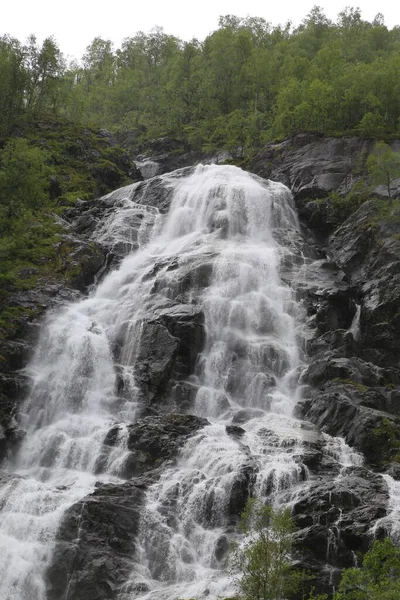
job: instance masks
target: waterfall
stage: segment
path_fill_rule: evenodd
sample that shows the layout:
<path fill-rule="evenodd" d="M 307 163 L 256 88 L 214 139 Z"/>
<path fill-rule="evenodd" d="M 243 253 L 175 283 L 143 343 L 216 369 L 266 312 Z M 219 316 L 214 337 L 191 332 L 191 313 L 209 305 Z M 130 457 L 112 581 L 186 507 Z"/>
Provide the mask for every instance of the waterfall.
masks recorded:
<path fill-rule="evenodd" d="M 8 467 L 11 477 L 0 493 L 0 597 L 4 600 L 45 600 L 46 592 L 45 574 L 54 548 L 57 530 L 67 509 L 94 490 L 97 481 L 118 484 L 124 480 L 123 464 L 127 454 L 125 426 L 139 418 L 144 406 L 157 407 L 157 395 L 139 381 L 145 324 L 175 306 L 200 305 L 204 314 L 206 341 L 188 381 L 196 396 L 189 412 L 208 418 L 209 424 L 187 440 L 176 462 L 168 465 L 146 491 L 136 550 L 130 574 L 119 596 L 125 600 L 136 597 L 167 598 L 229 595 L 235 593 L 226 572 L 226 549 L 237 534 L 238 513 L 251 486 L 253 493 L 275 505 L 290 505 L 308 481 L 308 470 L 302 462 L 303 425 L 291 415 L 299 396 L 298 379 L 304 366 L 303 345 L 304 313 L 287 280 L 289 272 L 303 273 L 309 260 L 299 245 L 299 227 L 289 190 L 280 183 L 266 182 L 235 167 L 199 166 L 191 174 L 163 176 L 163 185 L 172 198 L 167 213 L 146 204 L 146 194 L 137 202 L 135 185 L 116 193 L 121 205 L 100 224 L 95 236 L 129 253 L 118 268 L 105 277 L 88 298 L 47 316 L 38 347 L 27 369 L 32 386 L 22 408 L 20 422 L 27 435 Z M 119 439 L 104 461 L 104 439 L 115 424 L 121 424 Z M 168 359 L 154 346 L 153 368 L 161 378 Z M 178 410 L 172 398 L 163 399 L 163 411 Z M 202 281 L 203 273 L 210 271 L 206 286 Z M 133 223 L 140 221 L 134 233 Z"/>
<path fill-rule="evenodd" d="M 350 327 L 349 330 L 352 334 L 355 340 L 358 341 L 360 337 L 360 326 L 361 310 L 361 306 L 360 304 L 356 304 L 356 312 Z"/>

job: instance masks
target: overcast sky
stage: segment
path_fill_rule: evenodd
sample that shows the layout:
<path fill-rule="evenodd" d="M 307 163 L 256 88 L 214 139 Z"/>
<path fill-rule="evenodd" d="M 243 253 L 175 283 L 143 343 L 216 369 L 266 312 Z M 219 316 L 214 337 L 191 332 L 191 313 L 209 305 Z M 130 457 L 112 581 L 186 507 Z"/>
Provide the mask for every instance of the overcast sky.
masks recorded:
<path fill-rule="evenodd" d="M 357 6 L 361 8 L 363 19 L 372 20 L 377 12 L 382 12 L 387 26 L 391 28 L 400 24 L 400 10 L 396 0 L 360 0 L 353 3 L 348 1 L 322 0 L 318 2 L 298 2 L 290 0 L 203 0 L 70 0 L 59 2 L 53 0 L 3 0 L 0 16 L 0 34 L 9 34 L 23 41 L 30 33 L 34 33 L 40 41 L 51 34 L 55 37 L 63 53 L 72 57 L 80 58 L 84 52 L 87 45 L 97 36 L 112 40 L 117 48 L 120 44 L 122 39 L 133 35 L 140 30 L 147 32 L 156 25 L 163 27 L 166 33 L 172 34 L 186 40 L 196 37 L 201 40 L 217 28 L 219 15 L 255 16 L 262 17 L 275 25 L 291 20 L 294 25 L 298 25 L 315 4 L 321 6 L 328 17 L 334 19 L 345 6 Z"/>

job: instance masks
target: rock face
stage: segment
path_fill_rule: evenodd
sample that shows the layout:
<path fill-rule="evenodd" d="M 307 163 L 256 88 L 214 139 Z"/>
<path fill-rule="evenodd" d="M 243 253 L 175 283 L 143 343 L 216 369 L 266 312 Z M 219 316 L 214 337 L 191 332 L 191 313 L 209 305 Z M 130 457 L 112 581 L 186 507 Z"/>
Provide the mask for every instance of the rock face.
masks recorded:
<path fill-rule="evenodd" d="M 120 469 L 120 475 L 127 479 L 140 476 L 154 469 L 158 469 L 165 462 L 174 458 L 187 439 L 209 423 L 206 419 L 188 415 L 170 413 L 166 415 L 145 417 L 134 424 L 127 425 L 126 447 L 128 451 Z M 115 425 L 108 433 L 104 441 L 104 452 L 99 458 L 96 471 L 100 473 L 112 449 L 118 441 L 123 425 Z"/>
<path fill-rule="evenodd" d="M 321 135 L 305 134 L 299 134 L 280 143 L 268 145 L 250 162 L 249 169 L 264 178 L 280 181 L 289 187 L 294 193 L 296 200 L 311 200 L 325 197 L 332 191 L 348 193 L 356 177 L 354 172 L 362 170 L 369 153 L 374 149 L 375 141 L 349 137 L 335 138 L 326 138 Z M 400 147 L 399 142 L 392 142 L 393 150 L 398 151 Z"/>
<path fill-rule="evenodd" d="M 317 585 L 319 591 L 330 593 L 332 584 L 336 586 L 340 578 L 339 568 L 346 568 L 354 566 L 356 553 L 365 553 L 369 548 L 369 539 L 371 524 L 386 514 L 388 498 L 388 489 L 382 478 L 361 467 L 350 467 L 343 470 L 333 482 L 324 478 L 312 483 L 305 496 L 296 502 L 292 510 L 293 517 L 300 530 L 297 535 L 297 543 L 309 556 L 301 562 L 303 567 L 314 570 L 319 562 L 319 575 Z M 335 565 L 336 570 L 325 569 L 328 564 Z"/>
<path fill-rule="evenodd" d="M 222 151 L 215 153 L 209 153 L 188 148 L 187 143 L 178 140 L 165 137 L 152 140 L 138 146 L 136 132 L 125 132 L 117 134 L 118 142 L 130 152 L 142 176 L 146 180 L 155 176 L 171 172 L 182 168 L 199 164 L 217 164 L 231 158 L 230 152 Z"/>
<path fill-rule="evenodd" d="M 398 368 L 400 341 L 399 305 L 400 291 L 400 218 L 399 209 L 388 205 L 386 214 L 382 214 L 382 208 L 370 201 L 365 204 L 338 229 L 330 241 L 327 251 L 339 266 L 351 276 L 352 285 L 356 285 L 361 304 L 359 339 L 363 354 L 380 366 Z M 386 383 L 398 383 L 396 371 L 393 376 L 396 381 L 386 381 Z"/>
<path fill-rule="evenodd" d="M 179 382 L 185 380 L 193 373 L 197 358 L 203 348 L 205 339 L 204 320 L 204 315 L 201 309 L 192 305 L 174 304 L 169 308 L 155 309 L 153 314 L 155 319 L 144 322 L 140 338 L 138 355 L 135 366 L 135 380 L 140 386 L 143 399 L 147 406 L 158 405 L 172 396 L 176 399 L 176 409 L 189 408 L 188 401 L 180 400 L 173 391 L 179 384 Z"/>
<path fill-rule="evenodd" d="M 280 144 L 269 145 L 252 162 L 250 169 L 262 176 L 281 181 L 293 189 L 300 216 L 315 235 L 319 248 L 328 258 L 326 265 L 329 275 L 324 289 L 309 284 L 299 288 L 313 333 L 306 346 L 310 364 L 302 376 L 304 386 L 303 399 L 297 406 L 297 415 L 313 422 L 326 433 L 344 438 L 349 445 L 361 453 L 368 467 L 381 472 L 386 470 L 395 479 L 399 479 L 400 437 L 399 405 L 400 391 L 399 351 L 400 347 L 398 313 L 400 302 L 400 222 L 397 204 L 388 205 L 373 201 L 366 202 L 337 229 L 340 220 L 327 196 L 331 192 L 348 193 L 373 146 L 372 142 L 353 138 L 337 139 L 301 135 Z M 324 571 L 324 562 L 340 568 L 354 565 L 354 553 L 367 551 L 369 542 L 368 531 L 370 523 L 384 515 L 387 508 L 388 489 L 380 476 L 360 467 L 344 470 L 340 476 L 339 489 L 329 483 L 329 471 L 324 470 L 319 453 L 310 453 L 311 467 L 322 480 L 312 484 L 307 497 L 294 507 L 295 519 L 302 530 L 299 535 L 300 545 L 312 561 L 307 566 L 318 571 L 319 590 L 329 592 L 328 580 L 332 578 L 332 570 Z M 399 151 L 399 142 L 393 142 L 393 149 Z M 376 189 L 377 193 L 384 199 L 383 189 Z M 321 520 L 317 517 L 321 506 Z"/>

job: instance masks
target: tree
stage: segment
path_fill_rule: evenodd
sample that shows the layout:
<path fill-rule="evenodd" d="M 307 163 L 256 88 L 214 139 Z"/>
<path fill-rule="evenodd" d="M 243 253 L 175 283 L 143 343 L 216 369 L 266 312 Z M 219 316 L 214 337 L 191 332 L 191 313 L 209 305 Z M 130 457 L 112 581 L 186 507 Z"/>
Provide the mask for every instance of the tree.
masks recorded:
<path fill-rule="evenodd" d="M 65 60 L 56 42 L 53 37 L 46 38 L 41 47 L 39 47 L 35 36 L 31 35 L 28 39 L 28 44 L 25 48 L 26 62 L 30 77 L 27 92 L 27 108 L 32 109 L 37 116 L 42 116 L 42 113 L 49 110 L 56 115 L 62 87 L 61 84 L 65 69 Z"/>
<path fill-rule="evenodd" d="M 362 568 L 351 568 L 343 571 L 342 578 L 338 588 L 338 592 L 334 595 L 334 600 L 398 600 L 400 597 L 400 549 L 395 546 L 389 538 L 375 541 L 370 551 L 365 555 Z"/>
<path fill-rule="evenodd" d="M 241 528 L 248 536 L 247 541 L 234 547 L 232 555 L 232 563 L 234 576 L 240 592 L 240 597 L 246 600 L 283 600 L 297 592 L 305 581 L 310 578 L 307 573 L 294 569 L 292 565 L 291 554 L 294 542 L 293 535 L 296 529 L 288 508 L 275 510 L 270 506 L 264 506 L 261 502 L 250 498 L 242 515 Z M 308 598 L 315 598 L 312 594 Z M 318 597 L 322 600 L 326 597 Z"/>
<path fill-rule="evenodd" d="M 374 185 L 383 185 L 387 188 L 389 200 L 392 201 L 391 189 L 391 185 L 394 180 L 400 177 L 400 154 L 391 150 L 389 146 L 384 142 L 380 140 L 377 144 L 373 153 L 367 158 L 367 167 L 369 178 Z"/>
<path fill-rule="evenodd" d="M 21 122 L 24 109 L 26 84 L 29 76 L 24 64 L 25 58 L 23 49 L 18 41 L 7 36 L 0 37 L 0 135 L 9 135 L 12 131 L 14 125 Z"/>

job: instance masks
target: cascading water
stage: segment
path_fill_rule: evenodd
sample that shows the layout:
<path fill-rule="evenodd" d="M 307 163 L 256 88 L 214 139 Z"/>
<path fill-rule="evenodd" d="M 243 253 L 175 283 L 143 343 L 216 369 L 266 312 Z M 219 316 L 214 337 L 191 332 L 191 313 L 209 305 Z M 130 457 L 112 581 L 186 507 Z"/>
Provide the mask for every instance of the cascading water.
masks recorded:
<path fill-rule="evenodd" d="M 132 423 L 145 405 L 153 402 L 153 396 L 145 395 L 137 378 L 144 324 L 173 305 L 200 304 L 203 308 L 207 338 L 189 382 L 196 393 L 191 412 L 208 419 L 210 424 L 188 440 L 175 464 L 166 467 L 158 481 L 148 487 L 131 574 L 120 593 L 121 600 L 137 597 L 167 598 L 227 595 L 234 592 L 224 569 L 224 558 L 250 485 L 256 495 L 276 504 L 291 503 L 301 487 L 307 486 L 308 470 L 302 463 L 303 425 L 291 416 L 298 397 L 298 379 L 302 369 L 303 312 L 290 286 L 281 280 L 281 270 L 301 278 L 309 260 L 299 248 L 298 225 L 289 190 L 282 185 L 261 180 L 233 167 L 199 166 L 189 177 L 164 176 L 164 184 L 173 197 L 166 216 L 146 204 L 146 197 L 135 203 L 135 185 L 116 194 L 115 199 L 125 197 L 120 208 L 99 226 L 96 236 L 126 250 L 140 248 L 104 279 L 89 298 L 66 307 L 47 319 L 36 354 L 28 369 L 33 384 L 22 410 L 21 425 L 28 433 L 8 470 L 15 474 L 0 494 L 0 550 L 2 555 L 0 597 L 5 600 L 45 600 L 46 594 L 45 572 L 53 551 L 57 529 L 67 508 L 94 490 L 95 481 L 121 482 L 127 449 L 123 425 L 114 448 L 104 460 L 103 441 L 115 423 Z M 198 265 L 211 265 L 210 285 L 201 287 Z M 182 272 L 190 275 L 193 287 L 182 290 Z M 165 357 L 156 355 L 160 374 L 165 366 Z M 141 222 L 134 236 L 129 224 Z M 168 398 L 162 408 L 168 410 Z"/>

